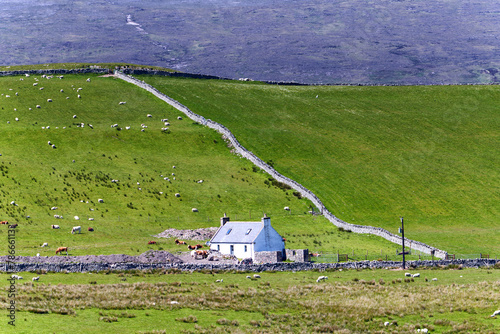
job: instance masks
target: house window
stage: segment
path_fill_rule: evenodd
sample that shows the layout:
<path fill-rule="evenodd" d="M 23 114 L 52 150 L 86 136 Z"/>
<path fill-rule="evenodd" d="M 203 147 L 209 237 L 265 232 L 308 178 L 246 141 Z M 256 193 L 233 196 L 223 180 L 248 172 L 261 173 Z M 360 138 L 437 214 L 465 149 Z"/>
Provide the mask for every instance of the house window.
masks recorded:
<path fill-rule="evenodd" d="M 231 233 L 232 229 L 231 228 L 227 230 L 229 231 L 226 232 L 226 235 L 229 235 Z"/>
<path fill-rule="evenodd" d="M 230 254 L 233 255 L 234 253 L 234 245 L 230 245 Z"/>
<path fill-rule="evenodd" d="M 251 231 L 252 229 L 251 228 L 247 230 L 245 234 L 246 235 L 248 235 Z"/>
<path fill-rule="evenodd" d="M 217 245 L 217 251 L 220 251 L 220 245 Z"/>
<path fill-rule="evenodd" d="M 247 245 L 244 246 L 244 251 L 247 252 Z"/>

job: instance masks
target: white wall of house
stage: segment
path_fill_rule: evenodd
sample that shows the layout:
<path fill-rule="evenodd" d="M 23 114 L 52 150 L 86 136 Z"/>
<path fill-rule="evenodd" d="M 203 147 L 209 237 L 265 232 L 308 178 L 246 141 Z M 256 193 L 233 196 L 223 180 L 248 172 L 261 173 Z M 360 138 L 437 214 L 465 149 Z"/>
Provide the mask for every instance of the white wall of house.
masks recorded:
<path fill-rule="evenodd" d="M 211 250 L 219 251 L 222 254 L 234 254 L 238 258 L 242 259 L 249 258 L 254 258 L 253 254 L 254 254 L 254 244 L 243 244 L 239 243 L 229 244 L 220 244 L 211 244 L 210 247 Z M 233 246 L 233 250 L 231 253 L 231 246 Z"/>

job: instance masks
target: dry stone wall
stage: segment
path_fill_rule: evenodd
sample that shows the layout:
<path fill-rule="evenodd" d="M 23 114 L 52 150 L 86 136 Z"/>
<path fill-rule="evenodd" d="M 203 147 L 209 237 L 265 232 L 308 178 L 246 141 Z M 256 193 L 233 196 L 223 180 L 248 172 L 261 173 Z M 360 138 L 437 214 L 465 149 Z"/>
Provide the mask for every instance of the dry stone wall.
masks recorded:
<path fill-rule="evenodd" d="M 341 220 L 328 211 L 319 198 L 310 191 L 300 184 L 280 174 L 270 166 L 240 144 L 231 131 L 222 125 L 204 117 L 194 113 L 190 109 L 173 99 L 162 93 L 150 85 L 131 76 L 115 71 L 115 76 L 123 80 L 143 88 L 183 113 L 192 120 L 215 130 L 220 133 L 231 142 L 237 154 L 249 160 L 270 175 L 275 179 L 280 182 L 288 185 L 312 202 L 328 220 L 338 227 L 357 233 L 371 234 L 379 236 L 399 245 L 402 245 L 402 237 L 391 233 L 384 229 L 376 227 L 351 224 Z M 428 245 L 424 243 L 405 238 L 405 244 L 413 249 L 420 251 L 427 254 L 433 254 L 438 258 L 446 258 L 447 252 Z"/>
<path fill-rule="evenodd" d="M 300 262 L 291 263 L 285 262 L 254 264 L 223 264 L 167 263 L 118 263 L 114 264 L 108 263 L 72 263 L 58 264 L 36 263 L 22 263 L 0 264 L 0 272 L 7 272 L 11 273 L 20 272 L 33 272 L 37 271 L 56 272 L 97 272 L 107 270 L 125 271 L 126 270 L 152 270 L 157 269 L 166 270 L 173 269 L 185 271 L 208 270 L 223 270 L 246 271 L 260 272 L 269 271 L 303 271 L 318 270 L 316 271 L 343 269 L 367 269 L 390 268 L 401 268 L 401 261 L 362 261 L 360 262 L 322 263 Z M 462 260 L 410 261 L 405 262 L 408 269 L 413 269 L 421 267 L 436 267 L 440 268 L 453 267 L 471 268 L 490 267 L 498 267 L 500 260 L 492 259 L 466 259 Z"/>

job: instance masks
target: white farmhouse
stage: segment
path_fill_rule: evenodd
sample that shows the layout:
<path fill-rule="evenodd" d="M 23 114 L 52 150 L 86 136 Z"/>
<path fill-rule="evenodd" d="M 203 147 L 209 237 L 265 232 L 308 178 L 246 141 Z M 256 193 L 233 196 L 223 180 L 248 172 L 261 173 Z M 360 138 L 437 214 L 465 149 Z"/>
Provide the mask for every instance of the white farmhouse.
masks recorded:
<path fill-rule="evenodd" d="M 222 254 L 230 254 L 242 259 L 249 258 L 255 259 L 255 252 L 280 251 L 283 255 L 285 252 L 285 245 L 283 239 L 271 225 L 271 219 L 265 215 L 260 222 L 230 222 L 230 218 L 225 216 L 221 218 L 221 226 L 209 242 L 209 246 L 211 250 L 219 251 Z"/>

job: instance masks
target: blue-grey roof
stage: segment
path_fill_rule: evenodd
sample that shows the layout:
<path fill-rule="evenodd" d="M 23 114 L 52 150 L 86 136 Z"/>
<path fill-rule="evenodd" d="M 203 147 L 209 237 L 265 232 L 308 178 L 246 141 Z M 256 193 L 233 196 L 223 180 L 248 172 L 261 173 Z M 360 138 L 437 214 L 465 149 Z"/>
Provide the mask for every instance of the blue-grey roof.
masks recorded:
<path fill-rule="evenodd" d="M 264 226 L 263 222 L 228 222 L 223 226 L 221 226 L 217 232 L 210 241 L 210 243 L 253 243 L 256 238 L 260 233 Z"/>

